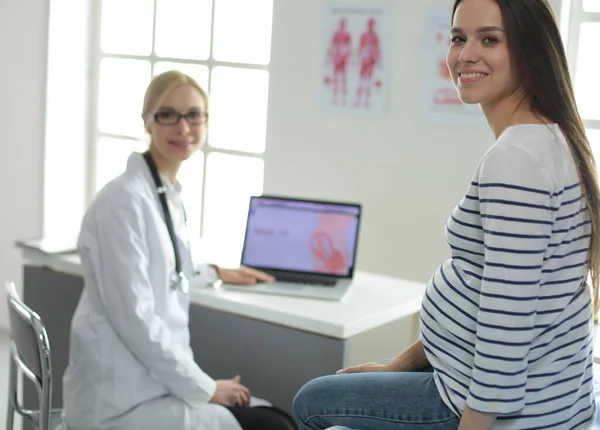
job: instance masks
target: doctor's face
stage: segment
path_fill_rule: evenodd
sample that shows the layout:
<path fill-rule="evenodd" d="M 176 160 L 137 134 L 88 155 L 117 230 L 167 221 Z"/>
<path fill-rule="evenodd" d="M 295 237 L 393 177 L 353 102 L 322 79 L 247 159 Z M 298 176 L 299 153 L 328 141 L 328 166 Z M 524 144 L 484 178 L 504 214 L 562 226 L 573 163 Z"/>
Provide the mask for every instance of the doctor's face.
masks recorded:
<path fill-rule="evenodd" d="M 193 155 L 202 145 L 206 136 L 208 115 L 204 98 L 198 90 L 188 83 L 176 87 L 169 92 L 160 105 L 155 110 L 153 114 L 146 118 L 147 129 L 151 136 L 151 144 L 161 157 L 172 163 L 180 163 Z"/>

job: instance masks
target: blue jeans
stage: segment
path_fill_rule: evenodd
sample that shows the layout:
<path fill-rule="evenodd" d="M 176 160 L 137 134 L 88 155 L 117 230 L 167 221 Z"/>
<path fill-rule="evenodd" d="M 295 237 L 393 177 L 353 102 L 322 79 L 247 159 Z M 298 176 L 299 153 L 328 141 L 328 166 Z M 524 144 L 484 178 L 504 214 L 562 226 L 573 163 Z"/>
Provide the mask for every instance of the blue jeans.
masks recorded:
<path fill-rule="evenodd" d="M 457 430 L 460 419 L 443 403 L 435 385 L 432 372 L 409 372 L 379 373 L 375 372 L 324 376 L 313 380 L 304 385 L 296 395 L 293 406 L 295 418 L 301 430 L 323 430 L 335 425 L 361 430 Z"/>

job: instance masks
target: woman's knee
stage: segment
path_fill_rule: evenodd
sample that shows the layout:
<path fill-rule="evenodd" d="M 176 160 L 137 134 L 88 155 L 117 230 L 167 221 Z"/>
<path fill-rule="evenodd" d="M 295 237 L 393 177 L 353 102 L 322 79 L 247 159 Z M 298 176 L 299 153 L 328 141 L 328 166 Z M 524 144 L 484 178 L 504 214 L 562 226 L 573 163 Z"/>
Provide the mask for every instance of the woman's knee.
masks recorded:
<path fill-rule="evenodd" d="M 310 416 L 321 414 L 324 407 L 337 397 L 336 392 L 339 394 L 340 384 L 343 378 L 342 375 L 329 375 L 314 379 L 306 383 L 297 393 L 293 401 L 293 410 L 296 421 L 306 421 Z"/>
<path fill-rule="evenodd" d="M 316 380 L 311 380 L 302 386 L 295 396 L 293 400 L 293 409 L 294 417 L 296 421 L 301 421 L 307 419 L 306 413 L 310 407 L 309 405 L 311 401 L 311 394 L 314 390 Z"/>

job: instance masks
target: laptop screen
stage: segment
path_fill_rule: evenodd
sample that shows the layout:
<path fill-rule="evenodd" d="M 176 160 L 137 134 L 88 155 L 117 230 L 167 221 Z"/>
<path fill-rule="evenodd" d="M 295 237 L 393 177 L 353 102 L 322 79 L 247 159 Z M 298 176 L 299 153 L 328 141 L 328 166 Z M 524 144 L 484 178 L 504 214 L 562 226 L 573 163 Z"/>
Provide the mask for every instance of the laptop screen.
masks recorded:
<path fill-rule="evenodd" d="M 241 263 L 249 267 L 315 273 L 340 276 L 351 276 L 354 268 L 361 206 L 356 205 L 308 201 L 260 196 L 251 198 L 244 246 Z"/>

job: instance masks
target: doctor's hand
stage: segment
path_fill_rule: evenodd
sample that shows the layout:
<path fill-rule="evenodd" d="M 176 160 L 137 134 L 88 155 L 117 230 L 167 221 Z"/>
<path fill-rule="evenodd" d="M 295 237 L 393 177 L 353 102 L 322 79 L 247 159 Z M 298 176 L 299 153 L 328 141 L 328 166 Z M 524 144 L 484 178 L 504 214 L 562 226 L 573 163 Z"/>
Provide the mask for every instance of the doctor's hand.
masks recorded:
<path fill-rule="evenodd" d="M 235 378 L 223 380 L 216 380 L 217 385 L 216 390 L 210 401 L 212 403 L 230 407 L 237 406 L 241 406 L 245 407 L 249 406 L 251 396 L 249 389 L 240 383 L 241 379 L 238 374 Z"/>
<path fill-rule="evenodd" d="M 270 283 L 274 281 L 274 277 L 263 272 L 243 266 L 236 269 L 219 268 L 218 270 L 220 279 L 225 283 L 243 285 L 252 285 L 258 282 Z"/>

